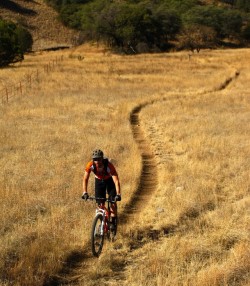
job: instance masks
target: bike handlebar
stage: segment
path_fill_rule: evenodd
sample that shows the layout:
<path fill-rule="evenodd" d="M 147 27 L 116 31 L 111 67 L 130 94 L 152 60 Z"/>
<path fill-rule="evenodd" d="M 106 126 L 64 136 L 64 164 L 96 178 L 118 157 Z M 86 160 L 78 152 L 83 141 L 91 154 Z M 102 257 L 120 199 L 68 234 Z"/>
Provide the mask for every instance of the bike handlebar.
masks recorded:
<path fill-rule="evenodd" d="M 106 199 L 108 198 L 102 198 L 91 196 L 89 196 L 87 200 L 97 200 L 95 201 L 99 200 L 106 201 L 104 202 L 116 203 L 116 200 Z"/>

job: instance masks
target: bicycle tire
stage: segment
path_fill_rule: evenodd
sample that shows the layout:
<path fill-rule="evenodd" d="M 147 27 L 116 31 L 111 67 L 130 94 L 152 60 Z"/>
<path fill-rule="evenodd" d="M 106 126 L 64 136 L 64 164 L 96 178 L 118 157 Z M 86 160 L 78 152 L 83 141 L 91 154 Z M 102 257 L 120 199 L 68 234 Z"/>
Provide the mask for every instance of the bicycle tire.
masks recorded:
<path fill-rule="evenodd" d="M 102 227 L 103 216 L 100 214 L 98 214 L 94 219 L 91 232 L 91 247 L 93 255 L 97 257 L 100 255 L 103 247 L 104 241 L 104 229 L 102 229 L 103 225 Z"/>
<path fill-rule="evenodd" d="M 116 217 L 115 222 L 115 228 L 110 231 L 110 239 L 108 240 L 111 240 L 113 242 L 115 239 L 117 233 L 118 221 L 118 217 Z"/>

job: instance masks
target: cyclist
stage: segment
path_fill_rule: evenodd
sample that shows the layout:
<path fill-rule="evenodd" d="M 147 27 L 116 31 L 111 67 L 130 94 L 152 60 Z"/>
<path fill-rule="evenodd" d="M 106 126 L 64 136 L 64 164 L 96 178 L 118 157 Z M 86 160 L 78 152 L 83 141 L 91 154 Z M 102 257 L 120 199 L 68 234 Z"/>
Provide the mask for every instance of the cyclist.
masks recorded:
<path fill-rule="evenodd" d="M 92 152 L 92 161 L 88 162 L 86 166 L 84 175 L 83 180 L 83 190 L 82 199 L 87 200 L 89 196 L 88 193 L 88 183 L 91 171 L 95 174 L 95 197 L 100 198 L 106 198 L 106 191 L 108 194 L 109 198 L 111 198 L 115 201 L 121 201 L 121 196 L 120 183 L 118 175 L 115 168 L 111 162 L 106 158 L 104 158 L 104 154 L 102 150 L 97 149 Z M 116 230 L 117 214 L 117 207 L 116 203 L 112 203 L 111 206 L 112 227 L 114 231 Z M 96 201 L 99 205 L 102 201 L 102 200 Z"/>

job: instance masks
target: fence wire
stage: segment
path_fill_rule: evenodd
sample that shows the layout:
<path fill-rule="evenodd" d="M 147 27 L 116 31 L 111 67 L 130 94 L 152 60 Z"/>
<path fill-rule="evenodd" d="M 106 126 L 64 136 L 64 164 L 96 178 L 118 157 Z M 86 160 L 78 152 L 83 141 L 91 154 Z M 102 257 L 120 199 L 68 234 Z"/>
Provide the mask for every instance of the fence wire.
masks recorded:
<path fill-rule="evenodd" d="M 38 69 L 32 72 L 26 74 L 25 77 L 18 82 L 12 85 L 6 85 L 0 89 L 0 104 L 8 104 L 13 101 L 13 99 L 24 95 L 27 90 L 32 88 L 39 80 L 41 78 L 42 74 L 48 74 L 53 71 L 56 66 L 63 61 L 63 56 L 59 57 L 56 57 L 55 60 L 50 61 L 48 64 L 44 65 L 43 69 Z"/>

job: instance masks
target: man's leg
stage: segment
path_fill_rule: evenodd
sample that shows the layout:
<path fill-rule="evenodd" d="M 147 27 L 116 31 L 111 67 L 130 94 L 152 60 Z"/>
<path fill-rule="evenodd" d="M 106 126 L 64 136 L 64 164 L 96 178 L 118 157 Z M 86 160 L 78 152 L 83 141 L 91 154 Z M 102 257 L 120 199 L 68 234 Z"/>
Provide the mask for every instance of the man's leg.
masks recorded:
<path fill-rule="evenodd" d="M 103 200 L 97 200 L 98 205 L 105 202 L 106 196 L 106 185 L 103 181 L 96 178 L 95 179 L 95 197 L 98 198 L 103 198 Z"/>
<path fill-rule="evenodd" d="M 112 203 L 111 206 L 111 221 L 112 225 L 111 228 L 116 234 L 117 224 L 117 205 L 116 203 Z M 112 178 L 111 178 L 107 180 L 107 189 L 108 195 L 110 199 L 114 200 L 114 199 L 116 195 L 116 190 L 115 185 Z"/>

